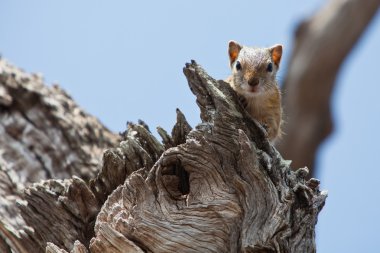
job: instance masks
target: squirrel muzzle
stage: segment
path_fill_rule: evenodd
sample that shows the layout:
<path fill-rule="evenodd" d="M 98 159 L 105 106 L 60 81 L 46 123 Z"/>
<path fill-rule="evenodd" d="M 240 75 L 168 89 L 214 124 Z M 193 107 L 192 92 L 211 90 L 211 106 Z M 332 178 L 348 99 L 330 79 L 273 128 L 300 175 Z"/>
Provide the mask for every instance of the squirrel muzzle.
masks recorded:
<path fill-rule="evenodd" d="M 259 79 L 260 78 L 254 77 L 250 79 L 249 80 L 248 82 L 249 86 L 254 87 L 258 85 L 259 83 Z"/>

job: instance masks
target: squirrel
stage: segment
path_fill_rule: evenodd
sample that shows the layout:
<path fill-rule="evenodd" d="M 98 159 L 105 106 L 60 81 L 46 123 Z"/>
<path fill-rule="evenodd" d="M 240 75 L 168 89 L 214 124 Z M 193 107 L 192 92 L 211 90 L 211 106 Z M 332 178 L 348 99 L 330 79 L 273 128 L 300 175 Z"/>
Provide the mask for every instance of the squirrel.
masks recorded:
<path fill-rule="evenodd" d="M 267 132 L 267 137 L 272 143 L 283 134 L 281 130 L 282 118 L 281 93 L 276 80 L 276 74 L 279 68 L 282 54 L 282 45 L 277 44 L 269 48 L 256 48 L 243 46 L 235 41 L 229 41 L 228 50 L 232 74 L 225 80 L 237 93 L 245 108 L 253 118 L 259 122 Z"/>

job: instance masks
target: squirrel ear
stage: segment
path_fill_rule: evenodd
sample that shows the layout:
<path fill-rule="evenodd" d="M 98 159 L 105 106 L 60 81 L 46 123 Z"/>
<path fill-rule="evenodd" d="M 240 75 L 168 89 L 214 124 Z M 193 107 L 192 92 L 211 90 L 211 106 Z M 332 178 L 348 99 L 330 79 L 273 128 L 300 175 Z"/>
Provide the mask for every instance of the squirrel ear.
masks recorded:
<path fill-rule="evenodd" d="M 282 54 L 282 45 L 278 44 L 270 48 L 271 56 L 273 61 L 278 68 L 281 60 Z"/>
<path fill-rule="evenodd" d="M 242 48 L 240 44 L 235 41 L 231 40 L 230 42 L 229 40 L 229 46 L 228 50 L 230 61 L 230 66 L 235 61 L 241 49 Z"/>

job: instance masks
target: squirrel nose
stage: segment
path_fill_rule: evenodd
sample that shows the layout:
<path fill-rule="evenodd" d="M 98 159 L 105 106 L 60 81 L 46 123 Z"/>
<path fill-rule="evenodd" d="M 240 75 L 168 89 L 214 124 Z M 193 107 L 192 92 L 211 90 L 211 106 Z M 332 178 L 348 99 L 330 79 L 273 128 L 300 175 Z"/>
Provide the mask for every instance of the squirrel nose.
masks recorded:
<path fill-rule="evenodd" d="M 251 78 L 248 82 L 249 85 L 253 87 L 259 84 L 259 78 L 253 77 L 255 78 Z"/>

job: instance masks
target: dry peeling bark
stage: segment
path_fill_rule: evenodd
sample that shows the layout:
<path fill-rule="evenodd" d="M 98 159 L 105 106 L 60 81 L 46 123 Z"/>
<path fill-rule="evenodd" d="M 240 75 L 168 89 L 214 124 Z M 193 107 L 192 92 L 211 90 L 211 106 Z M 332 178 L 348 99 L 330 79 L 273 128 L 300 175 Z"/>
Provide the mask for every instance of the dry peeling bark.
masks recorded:
<path fill-rule="evenodd" d="M 4 60 L 0 58 L 0 218 L 0 252 L 10 252 L 10 247 L 15 252 L 33 252 L 35 242 L 29 240 L 27 234 L 31 232 L 32 228 L 27 226 L 24 217 L 20 215 L 20 209 L 16 204 L 17 200 L 22 204 L 29 194 L 23 194 L 24 188 L 38 181 L 51 178 L 60 179 L 68 178 L 75 175 L 87 181 L 96 176 L 98 171 L 97 167 L 104 149 L 117 145 L 119 137 L 107 129 L 94 117 L 89 115 L 79 108 L 71 98 L 61 89 L 57 86 L 49 87 L 45 86 L 41 77 L 35 74 L 29 74 L 11 65 Z M 35 229 L 43 229 L 47 232 L 46 228 L 39 227 Z M 34 191 L 32 186 L 28 191 Z M 37 192 L 41 195 L 40 188 Z M 47 216 L 51 211 L 47 210 Z"/>
<path fill-rule="evenodd" d="M 158 127 L 158 131 L 163 140 L 162 144 L 153 136 L 145 124 L 129 124 L 120 144 L 104 152 L 99 172 L 88 182 L 78 177 L 62 180 L 52 179 L 32 184 L 20 195 L 17 207 L 25 224 L 18 225 L 9 240 L 7 227 L 2 227 L 0 241 L 15 252 L 203 252 L 315 252 L 315 226 L 318 214 L 323 207 L 327 194 L 318 190 L 319 181 L 315 179 L 306 180 L 307 169 L 291 170 L 289 162 L 284 160 L 265 138 L 264 130 L 240 105 L 235 92 L 226 83 L 212 79 L 200 66 L 193 62 L 185 66 L 184 71 L 201 111 L 201 122 L 192 130 L 181 111 L 177 110 L 177 122 L 171 134 Z"/>
<path fill-rule="evenodd" d="M 89 115 L 76 105 L 69 95 L 57 85 L 50 87 L 45 86 L 40 76 L 35 74 L 28 74 L 9 64 L 4 60 L 0 60 L 0 139 L 1 149 L 0 160 L 7 164 L 11 170 L 19 175 L 19 183 L 24 184 L 38 181 L 42 179 L 57 178 L 66 178 L 72 175 L 76 175 L 88 181 L 96 175 L 99 158 L 105 148 L 115 146 L 118 141 L 118 136 L 112 133 L 107 129 L 94 117 Z"/>

